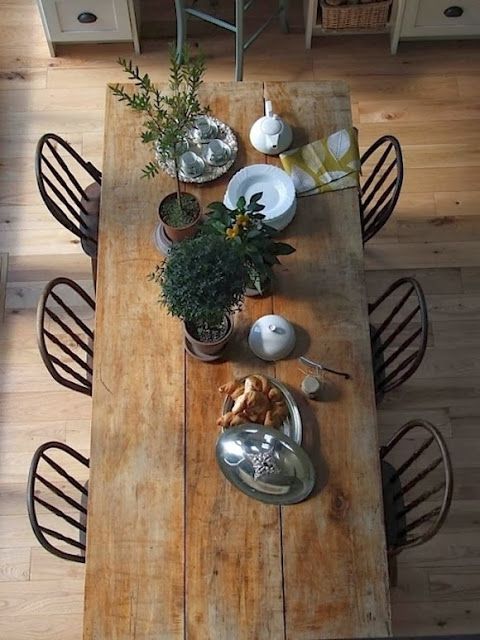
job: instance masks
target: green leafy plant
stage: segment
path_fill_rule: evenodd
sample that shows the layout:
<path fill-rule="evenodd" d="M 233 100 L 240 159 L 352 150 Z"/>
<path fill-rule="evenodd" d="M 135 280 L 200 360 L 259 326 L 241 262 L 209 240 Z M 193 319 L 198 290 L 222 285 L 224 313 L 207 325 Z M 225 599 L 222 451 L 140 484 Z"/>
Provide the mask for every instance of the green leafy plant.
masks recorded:
<path fill-rule="evenodd" d="M 144 115 L 143 128 L 141 135 L 142 142 L 152 145 L 156 151 L 160 160 L 164 162 L 173 160 L 178 207 L 182 208 L 178 159 L 182 152 L 185 139 L 197 116 L 208 111 L 208 107 L 203 107 L 200 103 L 198 94 L 205 68 L 203 55 L 191 56 L 188 47 L 184 49 L 182 55 L 178 56 L 173 45 L 170 45 L 170 67 L 169 92 L 162 92 L 152 81 L 148 74 L 141 75 L 138 67 L 125 59 L 119 57 L 118 62 L 136 87 L 132 94 L 119 83 L 109 86 L 115 96 L 133 110 Z M 152 178 L 160 172 L 158 160 L 153 160 L 143 168 L 143 177 Z"/>
<path fill-rule="evenodd" d="M 236 209 L 230 209 L 220 202 L 214 202 L 208 205 L 207 218 L 201 230 L 203 236 L 216 234 L 226 238 L 230 245 L 241 255 L 248 274 L 248 286 L 255 289 L 262 294 L 273 278 L 273 266 L 280 263 L 278 256 L 291 254 L 295 251 L 294 247 L 286 243 L 274 241 L 278 232 L 264 222 L 265 216 L 261 212 L 265 207 L 260 203 L 263 193 L 252 194 L 248 205 L 244 197 L 240 197 L 236 204 Z"/>
<path fill-rule="evenodd" d="M 206 341 L 218 339 L 223 326 L 225 316 L 239 309 L 243 301 L 246 282 L 246 270 L 237 250 L 233 250 L 226 238 L 216 235 L 207 237 L 198 236 L 173 245 L 168 256 L 161 266 L 157 266 L 156 270 L 149 278 L 161 286 L 160 302 L 164 304 L 170 314 L 183 320 L 189 329 L 193 329 L 198 339 Z"/>

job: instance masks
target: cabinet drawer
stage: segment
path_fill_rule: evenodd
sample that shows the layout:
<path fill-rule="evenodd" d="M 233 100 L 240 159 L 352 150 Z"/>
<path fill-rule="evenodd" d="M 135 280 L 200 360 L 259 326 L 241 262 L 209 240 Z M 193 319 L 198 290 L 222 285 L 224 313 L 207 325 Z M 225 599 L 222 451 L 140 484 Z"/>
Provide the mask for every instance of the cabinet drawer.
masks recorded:
<path fill-rule="evenodd" d="M 128 4 L 128 0 L 39 0 L 42 8 L 49 33 L 52 42 L 98 41 L 130 40 L 132 36 Z"/>
<path fill-rule="evenodd" d="M 401 37 L 475 35 L 480 34 L 480 0 L 411 0 L 406 3 L 405 11 L 402 22 Z"/>

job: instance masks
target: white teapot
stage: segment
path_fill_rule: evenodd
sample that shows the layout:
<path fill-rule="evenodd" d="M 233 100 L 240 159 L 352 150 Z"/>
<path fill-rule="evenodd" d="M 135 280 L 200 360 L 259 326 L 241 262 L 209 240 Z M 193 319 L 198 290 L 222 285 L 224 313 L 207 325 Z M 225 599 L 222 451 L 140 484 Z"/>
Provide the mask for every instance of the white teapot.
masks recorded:
<path fill-rule="evenodd" d="M 252 145 L 260 152 L 270 155 L 277 155 L 287 149 L 291 145 L 293 137 L 291 127 L 277 115 L 273 114 L 271 101 L 267 100 L 265 103 L 265 115 L 254 123 L 250 131 L 250 140 Z"/>

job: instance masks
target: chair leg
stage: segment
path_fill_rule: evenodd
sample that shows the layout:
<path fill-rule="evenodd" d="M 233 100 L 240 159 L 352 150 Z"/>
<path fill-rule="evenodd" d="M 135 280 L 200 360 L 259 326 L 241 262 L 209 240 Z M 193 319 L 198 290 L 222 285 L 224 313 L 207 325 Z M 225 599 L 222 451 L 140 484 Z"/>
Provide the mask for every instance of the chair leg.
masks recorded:
<path fill-rule="evenodd" d="M 186 36 L 186 15 L 184 3 L 184 0 L 175 0 L 176 18 L 177 33 L 176 34 L 176 48 L 177 58 L 181 59 L 182 57 L 185 44 Z"/>
<path fill-rule="evenodd" d="M 94 291 L 96 291 L 97 273 L 97 258 L 92 256 L 91 261 L 92 277 L 93 281 Z"/>
<path fill-rule="evenodd" d="M 288 33 L 289 32 L 289 28 L 287 16 L 288 8 L 288 0 L 279 0 L 279 6 L 281 9 L 281 11 L 279 15 L 281 28 L 284 33 Z"/>
<path fill-rule="evenodd" d="M 398 583 L 398 570 L 397 555 L 389 557 L 388 562 L 389 582 L 391 587 L 396 587 Z"/>
<path fill-rule="evenodd" d="M 243 79 L 244 44 L 244 0 L 236 0 L 235 14 L 235 81 L 242 81 Z"/>

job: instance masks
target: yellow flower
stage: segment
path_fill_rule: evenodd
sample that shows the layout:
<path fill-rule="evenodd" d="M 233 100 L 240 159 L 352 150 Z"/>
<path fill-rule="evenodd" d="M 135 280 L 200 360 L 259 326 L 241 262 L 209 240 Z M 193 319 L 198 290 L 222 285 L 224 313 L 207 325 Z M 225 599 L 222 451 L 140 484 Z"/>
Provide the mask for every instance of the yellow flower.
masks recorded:
<path fill-rule="evenodd" d="M 244 214 L 238 214 L 235 219 L 238 225 L 246 227 L 250 223 L 250 219 L 248 215 Z"/>
<path fill-rule="evenodd" d="M 226 234 L 228 238 L 235 238 L 238 234 L 240 230 L 238 224 L 234 224 L 232 228 L 228 228 L 226 231 Z"/>

